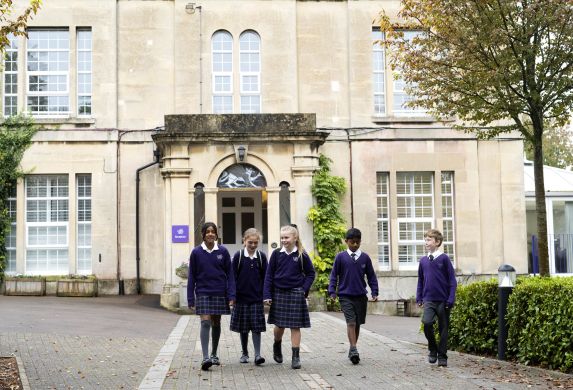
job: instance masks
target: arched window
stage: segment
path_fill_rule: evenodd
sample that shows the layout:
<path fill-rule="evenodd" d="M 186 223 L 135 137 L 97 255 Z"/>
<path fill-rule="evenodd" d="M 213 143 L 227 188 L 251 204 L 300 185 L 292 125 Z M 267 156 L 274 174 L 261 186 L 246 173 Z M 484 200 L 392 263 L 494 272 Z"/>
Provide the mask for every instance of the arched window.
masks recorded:
<path fill-rule="evenodd" d="M 218 114 L 233 112 L 233 45 L 233 39 L 231 34 L 223 29 L 214 33 L 212 37 L 212 80 L 213 102 L 213 113 Z"/>
<path fill-rule="evenodd" d="M 261 90 L 260 86 L 261 82 L 260 77 L 261 72 L 260 59 L 260 37 L 255 31 L 247 30 L 240 35 L 240 109 L 241 113 L 261 113 Z"/>

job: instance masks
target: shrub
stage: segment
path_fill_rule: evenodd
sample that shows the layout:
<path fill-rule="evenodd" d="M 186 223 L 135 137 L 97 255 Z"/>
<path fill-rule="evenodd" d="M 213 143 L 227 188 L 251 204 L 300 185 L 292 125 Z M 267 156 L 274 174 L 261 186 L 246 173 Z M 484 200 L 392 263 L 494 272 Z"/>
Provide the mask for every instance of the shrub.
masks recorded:
<path fill-rule="evenodd" d="M 331 175 L 330 166 L 331 160 L 320 154 L 319 161 L 319 170 L 314 174 L 311 190 L 315 200 L 315 205 L 309 210 L 307 218 L 313 223 L 313 231 L 315 242 L 315 252 L 311 256 L 316 272 L 316 277 L 313 288 L 326 298 L 330 274 L 336 254 L 344 248 L 343 241 L 346 230 L 344 217 L 341 212 L 341 196 L 346 192 L 346 184 L 344 178 Z"/>
<path fill-rule="evenodd" d="M 573 278 L 536 278 L 525 278 L 514 289 L 509 301 L 507 318 L 508 322 L 508 354 L 517 358 L 519 362 L 526 364 L 535 364 L 567 372 L 573 371 L 573 307 L 571 300 L 573 293 Z"/>
<path fill-rule="evenodd" d="M 497 282 L 494 278 L 490 280 L 478 282 L 467 285 L 459 285 L 456 294 L 456 303 L 451 313 L 450 320 L 450 327 L 448 344 L 450 348 L 464 352 L 468 352 L 482 354 L 495 354 L 497 350 L 497 336 L 498 332 L 497 315 Z"/>

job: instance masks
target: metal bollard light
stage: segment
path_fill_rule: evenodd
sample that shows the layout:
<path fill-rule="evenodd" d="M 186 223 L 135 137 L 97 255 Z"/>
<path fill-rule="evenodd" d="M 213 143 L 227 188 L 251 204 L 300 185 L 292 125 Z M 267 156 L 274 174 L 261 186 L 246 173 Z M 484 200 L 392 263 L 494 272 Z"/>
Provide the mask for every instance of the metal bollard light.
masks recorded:
<path fill-rule="evenodd" d="M 508 264 L 502 264 L 498 270 L 498 352 L 498 360 L 505 360 L 506 356 L 507 342 L 507 338 L 508 334 L 506 317 L 509 298 L 515 284 L 516 276 L 516 271 L 514 267 Z"/>

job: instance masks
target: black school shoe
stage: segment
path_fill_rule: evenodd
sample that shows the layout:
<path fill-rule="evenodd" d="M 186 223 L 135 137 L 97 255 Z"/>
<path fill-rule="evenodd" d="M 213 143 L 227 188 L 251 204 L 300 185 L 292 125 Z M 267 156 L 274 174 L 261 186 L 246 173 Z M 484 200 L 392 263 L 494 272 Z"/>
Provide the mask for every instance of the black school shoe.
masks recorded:
<path fill-rule="evenodd" d="M 282 341 L 275 341 L 273 345 L 273 358 L 277 363 L 281 363 L 283 362 L 282 347 L 281 345 Z"/>
<path fill-rule="evenodd" d="M 437 353 L 433 353 L 431 351 L 428 355 L 428 361 L 430 364 L 434 364 L 438 360 L 437 355 Z"/>
<path fill-rule="evenodd" d="M 359 353 L 358 352 L 356 348 L 354 348 L 349 351 L 349 358 L 351 362 L 355 365 L 357 365 L 360 361 Z"/>
<path fill-rule="evenodd" d="M 442 358 L 438 359 L 438 367 L 447 367 L 447 359 L 443 359 Z"/>
<path fill-rule="evenodd" d="M 254 363 L 255 361 L 255 365 L 261 365 L 266 362 L 265 358 L 259 355 L 258 354 L 255 358 Z"/>
<path fill-rule="evenodd" d="M 220 361 L 218 357 L 219 356 L 217 356 L 213 354 L 212 354 L 210 358 L 210 360 L 212 364 L 212 365 L 216 365 L 218 366 L 220 365 Z"/>
<path fill-rule="evenodd" d="M 201 366 L 201 370 L 206 371 L 210 370 L 209 369 L 213 364 L 211 360 L 212 359 L 206 358 L 202 360 Z"/>

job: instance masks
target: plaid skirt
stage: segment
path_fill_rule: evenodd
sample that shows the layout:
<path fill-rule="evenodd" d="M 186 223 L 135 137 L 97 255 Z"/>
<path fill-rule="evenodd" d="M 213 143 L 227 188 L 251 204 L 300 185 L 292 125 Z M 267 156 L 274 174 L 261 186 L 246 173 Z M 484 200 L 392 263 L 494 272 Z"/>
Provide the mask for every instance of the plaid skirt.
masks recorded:
<path fill-rule="evenodd" d="M 273 294 L 271 307 L 269 312 L 268 323 L 273 324 L 281 328 L 308 328 L 311 326 L 307 303 L 305 297 L 303 288 L 295 288 L 293 289 L 275 289 Z"/>
<path fill-rule="evenodd" d="M 196 309 L 195 313 L 198 315 L 213 315 L 230 314 L 230 310 L 227 297 L 218 296 L 196 296 Z"/>
<path fill-rule="evenodd" d="M 247 333 L 250 331 L 257 333 L 266 331 L 266 328 L 264 312 L 264 307 L 262 302 L 250 304 L 236 304 L 231 314 L 230 329 L 235 332 L 243 333 Z"/>

